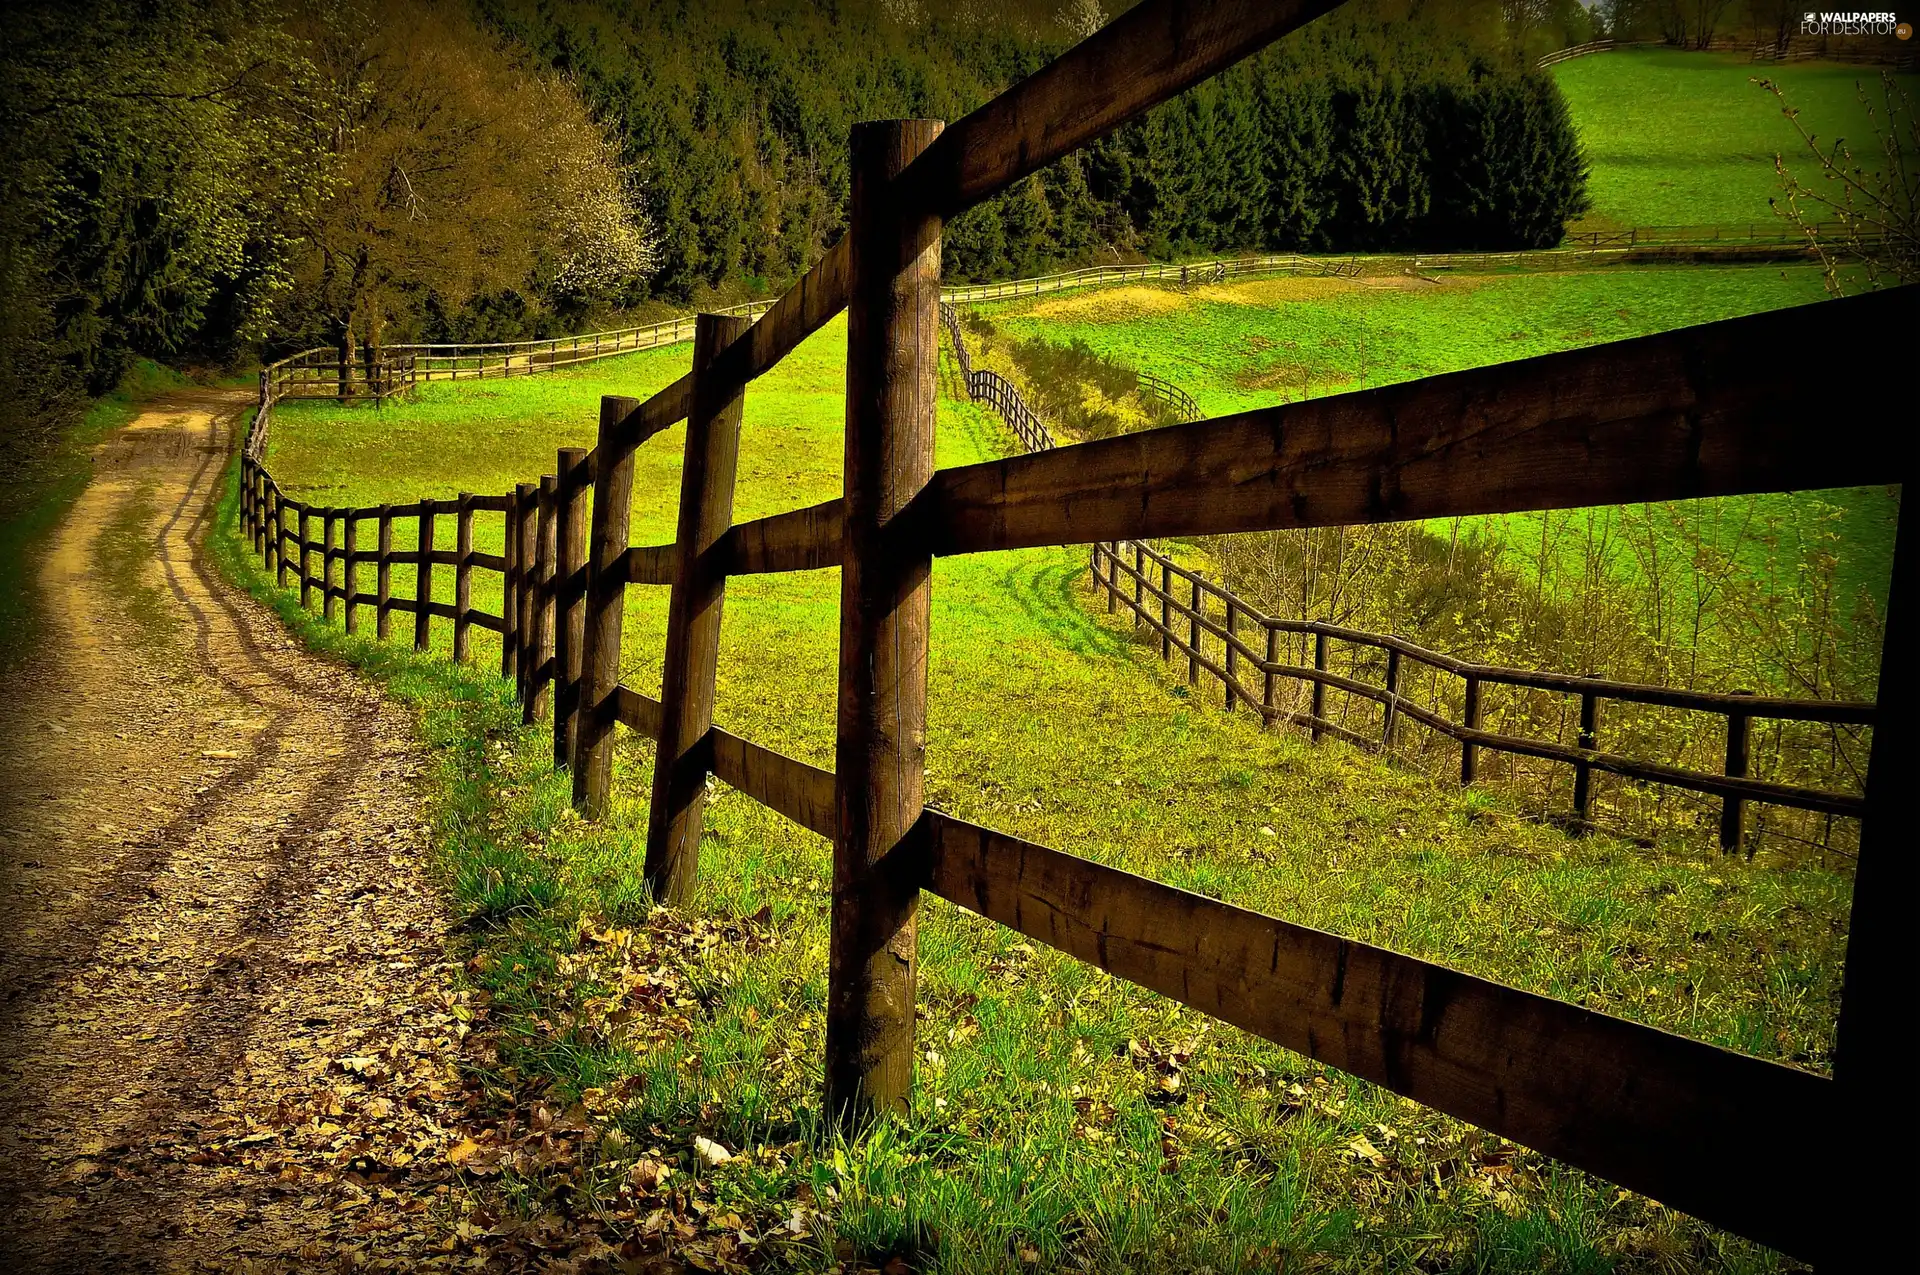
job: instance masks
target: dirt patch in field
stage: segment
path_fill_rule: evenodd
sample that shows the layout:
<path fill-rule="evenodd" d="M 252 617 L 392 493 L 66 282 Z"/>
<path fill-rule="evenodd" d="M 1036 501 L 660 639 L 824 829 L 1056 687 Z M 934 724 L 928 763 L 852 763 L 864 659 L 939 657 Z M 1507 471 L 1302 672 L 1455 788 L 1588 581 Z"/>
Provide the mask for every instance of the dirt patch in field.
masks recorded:
<path fill-rule="evenodd" d="M 1127 286 L 1113 288 L 1098 288 L 1037 303 L 1027 312 L 1031 317 L 1073 322 L 1120 322 L 1178 312 L 1192 304 L 1187 296 L 1169 287 Z"/>

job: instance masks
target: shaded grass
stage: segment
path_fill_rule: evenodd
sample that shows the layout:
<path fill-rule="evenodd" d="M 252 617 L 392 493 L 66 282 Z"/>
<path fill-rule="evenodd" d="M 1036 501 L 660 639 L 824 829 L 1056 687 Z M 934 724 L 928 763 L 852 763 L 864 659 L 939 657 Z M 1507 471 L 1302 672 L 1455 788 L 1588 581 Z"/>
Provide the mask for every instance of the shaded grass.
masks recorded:
<path fill-rule="evenodd" d="M 478 946 L 514 1072 L 584 1100 L 764 1230 L 800 1219 L 769 1260 L 804 1269 L 899 1254 L 930 1270 L 1266 1270 L 1300 1261 L 1343 1269 L 1778 1269 L 1773 1256 L 1031 944 L 937 899 L 922 904 L 918 1083 L 911 1115 L 850 1146 L 824 1133 L 818 1107 L 826 973 L 828 845 L 724 787 L 709 802 L 698 911 L 734 939 L 675 947 L 681 921 L 652 908 L 640 880 L 651 746 L 622 733 L 611 816 L 586 826 L 569 811 L 564 777 L 545 772 L 546 729 L 518 730 L 493 680 L 342 635 L 274 596 L 304 638 L 365 666 L 418 708 L 442 760 L 433 777 L 443 872 Z M 1850 886 L 1843 876 L 1649 853 L 1600 836 L 1580 842 L 1509 816 L 1486 794 L 1443 789 L 1338 746 L 1319 748 L 1196 703 L 1129 634 L 1086 609 L 1080 551 L 1045 548 L 935 564 L 928 797 L 952 813 L 1233 902 L 1760 1054 L 1826 1066 Z M 645 394 L 682 370 L 684 346 L 547 378 L 443 388 L 377 411 L 290 404 L 279 420 L 270 464 L 289 488 L 338 504 L 493 490 L 551 468 L 555 446 L 588 443 L 599 393 Z M 730 582 L 716 716 L 730 730 L 820 765 L 831 765 L 838 585 L 829 570 Z M 748 391 L 738 519 L 823 500 L 838 492 L 844 326 L 833 324 Z M 635 544 L 671 537 L 681 439 L 678 429 L 647 443 L 636 463 Z M 666 591 L 630 589 L 622 678 L 656 692 Z M 967 404 L 942 403 L 938 462 L 953 465 L 1011 450 L 995 423 Z M 694 1132 L 761 1153 L 705 1171 L 687 1149 Z M 683 992 L 653 1009 L 622 995 L 640 972 Z M 260 584 L 245 556 L 229 551 L 229 569 Z"/>

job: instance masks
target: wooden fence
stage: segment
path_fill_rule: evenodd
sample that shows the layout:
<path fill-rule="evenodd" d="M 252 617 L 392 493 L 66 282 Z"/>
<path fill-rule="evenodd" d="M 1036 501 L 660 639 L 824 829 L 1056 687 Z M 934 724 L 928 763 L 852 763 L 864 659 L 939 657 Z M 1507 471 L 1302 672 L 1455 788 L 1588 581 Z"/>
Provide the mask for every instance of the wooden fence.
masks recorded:
<path fill-rule="evenodd" d="M 1091 546 L 1090 575 L 1096 590 L 1105 593 L 1109 614 L 1124 605 L 1138 626 L 1157 636 L 1162 660 L 1186 659 L 1189 685 L 1198 685 L 1203 672 L 1218 680 L 1228 712 L 1245 705 L 1261 715 L 1263 724 L 1288 723 L 1306 727 L 1316 743 L 1325 735 L 1392 756 L 1403 717 L 1458 743 L 1460 783 L 1476 783 L 1482 750 L 1563 763 L 1572 771 L 1572 823 L 1580 831 L 1593 827 L 1593 771 L 1709 795 L 1720 800 L 1719 839 L 1724 852 L 1751 851 L 1747 804 L 1761 801 L 1827 815 L 1859 818 L 1865 807 L 1859 792 L 1833 792 L 1750 777 L 1752 724 L 1759 719 L 1871 728 L 1876 720 L 1874 703 L 1722 694 L 1480 664 L 1433 651 L 1397 637 L 1323 622 L 1272 617 L 1238 595 L 1138 541 L 1105 541 Z M 1724 767 L 1717 774 L 1621 755 L 1598 748 L 1604 703 L 1656 705 L 1711 714 L 1724 720 Z M 1505 685 L 1578 697 L 1580 722 L 1574 745 L 1483 729 L 1483 688 Z M 974 368 L 958 312 L 943 302 L 942 320 L 968 395 L 998 410 L 1027 452 L 1053 448 L 1055 440 L 1012 383 L 989 370 Z M 1459 679 L 1463 721 L 1447 717 L 1438 696 L 1423 703 L 1407 696 L 1402 662 Z M 1380 706 L 1379 723 L 1357 731 L 1326 708 L 1329 688 Z M 1380 685 L 1359 680 L 1359 660 L 1350 660 L 1350 676 L 1333 671 L 1329 642 L 1382 654 Z M 1178 387 L 1154 377 L 1153 394 L 1190 422 L 1201 416 L 1193 399 Z M 1309 708 L 1283 701 L 1280 688 L 1289 681 L 1311 687 Z M 1312 645 L 1312 665 L 1282 659 L 1282 647 Z"/>
<path fill-rule="evenodd" d="M 1909 466 L 1904 439 L 1872 427 L 1919 314 L 1911 289 L 1888 291 L 1531 359 L 939 471 L 933 465 L 940 227 L 949 219 L 1332 8 L 1325 0 L 1147 0 L 950 129 L 922 119 L 861 124 L 853 133 L 849 232 L 758 321 L 701 316 L 689 373 L 644 401 L 608 396 L 593 451 L 563 450 L 547 480 L 518 486 L 507 510 L 516 558 L 498 563 L 516 589 L 520 685 L 530 714 L 546 696 L 584 814 L 606 811 L 617 726 L 657 739 L 646 875 L 660 900 L 683 904 L 693 890 L 707 773 L 834 841 L 825 1067 L 827 1109 L 851 1121 L 905 1104 L 913 1067 L 918 898 L 926 890 L 1106 970 L 1380 1085 L 1788 1252 L 1862 1265 L 1876 1227 L 1906 1202 L 1909 1171 L 1882 1167 L 1880 1126 L 1906 1097 L 1907 911 L 1914 880 L 1889 807 L 1912 764 L 1906 732 L 1875 735 L 1833 1078 L 1825 1078 L 1252 912 L 955 819 L 924 805 L 925 700 L 932 558 L 1005 549 L 1898 482 Z M 839 566 L 842 644 L 834 772 L 798 762 L 712 726 L 717 635 L 729 577 Z M 741 407 L 748 386 L 842 309 L 849 311 L 845 497 L 741 524 L 730 521 Z M 678 533 L 671 545 L 628 544 L 635 450 L 681 419 L 687 421 Z M 670 588 L 668 643 L 660 698 L 618 682 L 624 592 L 634 585 Z M 277 547 L 287 505 L 250 444 L 242 476 L 246 528 Z M 1801 343 L 1811 327 L 1854 374 L 1809 375 L 1801 360 L 1752 357 Z M 1900 651 L 1913 558 L 1902 523 L 1886 644 Z M 1913 709 L 1906 662 L 1889 659 L 1881 679 L 1881 711 L 1898 721 Z M 425 545 L 439 504 L 420 504 Z"/>
<path fill-rule="evenodd" d="M 953 285 L 940 289 L 946 304 L 1018 299 L 1086 288 L 1137 283 L 1173 284 L 1183 287 L 1278 275 L 1349 278 L 1368 273 L 1458 269 L 1575 269 L 1634 260 L 1654 248 L 1679 250 L 1741 244 L 1799 249 L 1811 254 L 1804 232 L 1782 225 L 1658 226 L 1569 234 L 1561 248 L 1504 252 L 1427 253 L 1338 258 L 1280 254 L 1196 262 L 1098 266 L 1003 282 Z M 276 401 L 292 398 L 380 401 L 423 383 L 529 375 L 693 340 L 695 320 L 689 315 L 646 325 L 561 337 L 490 343 L 446 344 L 400 343 L 348 352 L 324 345 L 297 352 L 267 366 L 265 392 Z M 1182 421 L 1199 420 L 1198 409 L 1180 388 L 1143 373 L 1142 392 L 1167 404 Z M 756 318 L 775 303 L 761 301 L 726 308 L 715 313 Z M 1822 223 L 1813 230 L 1837 241 L 1848 232 L 1841 223 Z"/>

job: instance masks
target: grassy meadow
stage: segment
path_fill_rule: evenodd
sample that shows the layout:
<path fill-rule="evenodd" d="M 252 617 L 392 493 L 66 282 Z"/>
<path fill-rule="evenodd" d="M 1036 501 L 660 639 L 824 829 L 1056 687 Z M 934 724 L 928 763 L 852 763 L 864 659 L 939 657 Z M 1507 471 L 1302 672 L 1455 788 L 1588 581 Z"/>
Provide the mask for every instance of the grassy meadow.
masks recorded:
<path fill-rule="evenodd" d="M 1806 184 L 1814 185 L 1815 163 L 1775 97 L 1752 81 L 1760 76 L 1777 82 L 1809 131 L 1824 143 L 1843 137 L 1861 161 L 1881 153 L 1856 85 L 1864 87 L 1875 106 L 1883 105 L 1878 68 L 1827 63 L 1759 65 L 1737 54 L 1704 53 L 1661 48 L 1624 50 L 1562 62 L 1550 71 L 1566 97 L 1591 165 L 1589 192 L 1592 208 L 1574 230 L 1670 225 L 1768 226 L 1776 220 L 1768 201 L 1781 191 L 1773 160 L 1777 153 Z M 1909 72 L 1900 78 L 1911 95 L 1920 79 Z"/>
<path fill-rule="evenodd" d="M 1823 300 L 1826 295 L 1818 268 L 1688 266 L 1523 274 L 1272 279 L 1189 290 L 1129 286 L 973 306 L 1009 338 L 1083 343 L 1094 352 L 1172 381 L 1191 393 L 1206 416 L 1392 383 Z M 1777 537 L 1795 538 L 1828 528 L 1838 534 L 1838 581 L 1849 594 L 1862 590 L 1883 603 L 1890 571 L 1897 498 L 1884 487 L 1754 498 L 1758 518 L 1775 520 Z M 1525 544 L 1537 538 L 1540 514 L 1525 513 L 1464 520 Z M 1756 572 L 1768 569 L 1767 548 L 1757 536 L 1744 547 Z"/>
<path fill-rule="evenodd" d="M 714 1217 L 730 1217 L 772 1269 L 876 1269 L 895 1257 L 922 1271 L 1777 1270 L 1782 1259 L 1030 944 L 940 900 L 923 903 L 920 1048 L 913 1114 L 850 1146 L 824 1133 L 817 1106 L 825 984 L 828 844 L 724 788 L 709 805 L 698 917 L 652 910 L 640 884 L 651 746 L 623 733 L 612 817 L 588 827 L 569 812 L 565 778 L 548 770 L 546 728 L 517 728 L 489 668 L 498 648 L 476 632 L 477 670 L 464 673 L 301 617 L 278 598 L 309 640 L 363 664 L 418 706 L 443 761 L 435 787 L 445 873 L 506 1035 L 500 1081 L 578 1099 L 606 1131 L 588 1195 L 611 1200 L 635 1160 L 671 1163 Z M 1049 548 L 936 563 L 929 713 L 929 800 L 952 813 L 1235 903 L 1769 1057 L 1826 1067 L 1851 883 L 1844 874 L 1649 851 L 1603 836 L 1577 840 L 1520 817 L 1483 791 L 1462 792 L 1196 701 L 1130 633 L 1088 606 L 1082 552 Z M 601 393 L 648 394 L 685 368 L 684 346 L 538 378 L 438 386 L 378 409 L 285 404 L 269 463 L 291 492 L 337 505 L 498 490 L 552 468 L 555 447 L 589 444 Z M 838 581 L 830 571 L 735 580 L 729 587 L 716 719 L 729 730 L 820 765 L 831 765 Z M 748 391 L 736 519 L 829 499 L 840 487 L 844 323 L 836 321 Z M 636 463 L 634 544 L 671 539 L 682 433 L 650 440 Z M 629 589 L 622 678 L 657 693 L 666 590 Z M 941 405 L 938 463 L 964 464 L 1014 449 L 995 418 L 948 398 Z M 1164 349 L 1216 344 L 1228 323 L 1290 322 L 1272 300 L 1195 308 Z M 552 1179 L 531 1168 L 506 1183 L 529 1217 L 546 1207 Z M 1212 410 L 1238 389 L 1226 362 L 1213 382 L 1180 376 Z M 748 1154 L 707 1170 L 689 1149 L 696 1133 Z M 1554 276 L 1536 299 L 1550 313 L 1588 304 Z M 256 569 L 228 545 L 228 568 L 269 594 Z M 481 517 L 478 547 L 499 550 L 499 517 Z M 476 573 L 475 601 L 495 610 L 498 584 Z M 1482 307 L 1512 283 L 1458 290 Z M 1669 287 L 1672 314 L 1698 313 Z M 679 995 L 641 997 L 635 981 Z"/>

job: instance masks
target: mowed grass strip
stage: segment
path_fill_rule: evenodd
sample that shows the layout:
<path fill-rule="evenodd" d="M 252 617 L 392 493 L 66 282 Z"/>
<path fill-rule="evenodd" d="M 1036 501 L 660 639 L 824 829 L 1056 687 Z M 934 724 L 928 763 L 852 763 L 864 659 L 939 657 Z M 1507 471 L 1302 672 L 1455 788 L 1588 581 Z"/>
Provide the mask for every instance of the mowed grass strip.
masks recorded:
<path fill-rule="evenodd" d="M 917 1270 L 1270 1270 L 1298 1259 L 1348 1270 L 1456 1265 L 1484 1270 L 1778 1269 L 1776 1257 L 1092 970 L 933 898 L 923 905 L 918 1081 L 912 1115 L 849 1147 L 825 1134 L 818 1109 L 825 983 L 829 846 L 739 794 L 720 789 L 710 803 L 698 908 L 742 939 L 674 949 L 640 882 L 651 747 L 623 732 L 612 816 L 590 827 L 570 813 L 564 777 L 548 771 L 548 733 L 450 709 L 486 677 L 430 683 L 411 671 L 393 682 L 450 741 L 438 791 L 446 878 L 483 954 L 481 977 L 512 1027 L 511 1068 L 602 1105 L 632 1147 L 655 1144 L 766 1235 L 770 1261 L 806 1270 L 903 1254 Z M 1851 884 L 1843 875 L 1656 855 L 1601 836 L 1578 841 L 1512 816 L 1488 796 L 1440 787 L 1339 746 L 1319 747 L 1196 701 L 1129 632 L 1087 606 L 1083 552 L 1058 548 L 937 562 L 930 683 L 929 800 L 954 814 L 1232 902 L 1763 1055 L 1826 1066 Z M 552 469 L 555 447 L 590 444 L 600 394 L 647 394 L 685 369 L 681 346 L 548 377 L 437 387 L 377 410 L 289 403 L 277 423 L 269 464 L 289 489 L 337 505 L 498 490 Z M 832 758 L 839 581 L 829 570 L 730 582 L 716 717 L 728 730 L 826 767 Z M 748 391 L 737 519 L 830 499 L 840 490 L 844 324 L 836 321 Z M 682 431 L 649 441 L 636 464 L 634 544 L 672 537 Z M 629 589 L 623 678 L 656 692 L 667 591 Z M 951 400 L 941 405 L 938 463 L 964 464 L 1012 450 L 994 418 Z M 668 971 L 691 991 L 675 1008 L 637 1013 L 620 997 L 638 971 Z M 705 1171 L 689 1150 L 694 1133 L 765 1153 Z M 352 657 L 417 667 L 323 624 L 307 632 Z M 631 1151 L 609 1151 L 596 1182 L 619 1182 Z M 481 548 L 498 550 L 498 516 L 482 521 Z M 476 633 L 482 671 L 498 648 Z"/>

